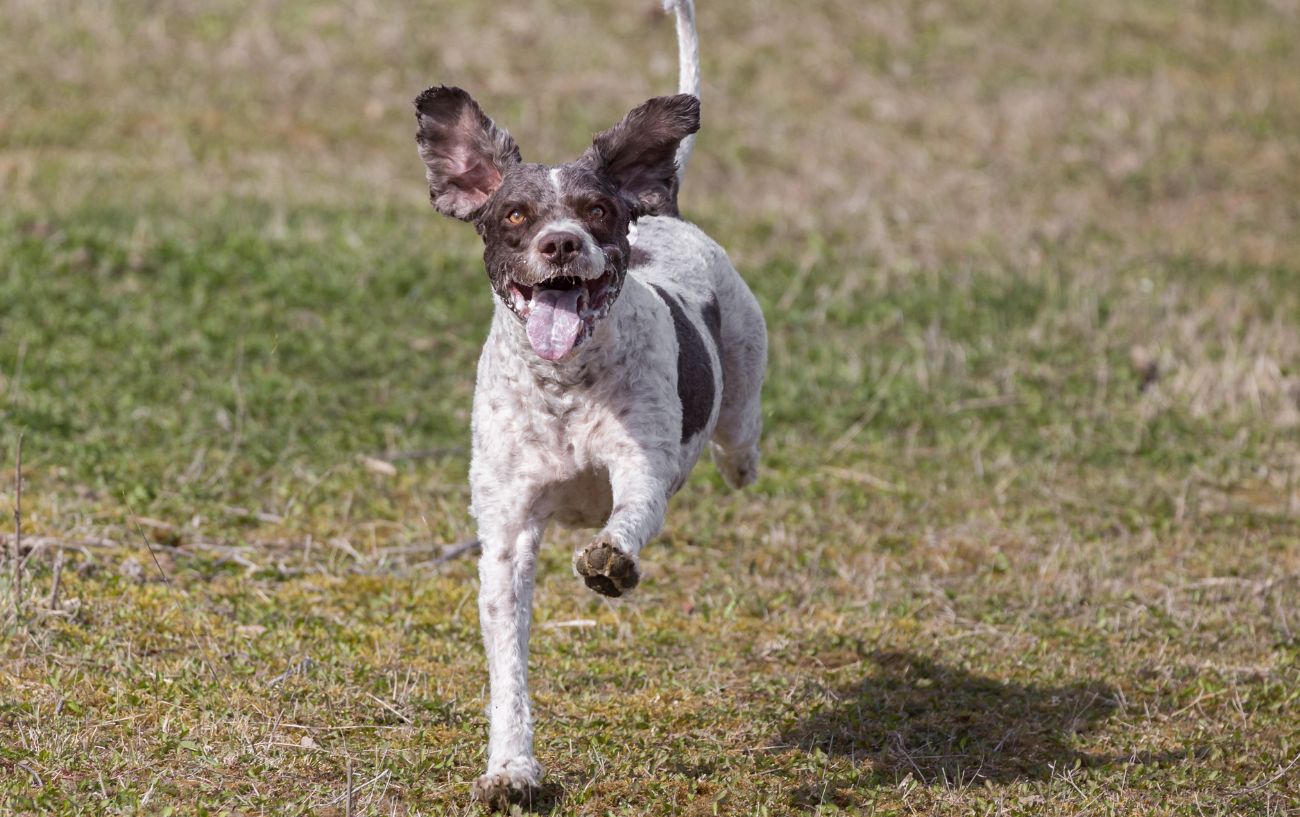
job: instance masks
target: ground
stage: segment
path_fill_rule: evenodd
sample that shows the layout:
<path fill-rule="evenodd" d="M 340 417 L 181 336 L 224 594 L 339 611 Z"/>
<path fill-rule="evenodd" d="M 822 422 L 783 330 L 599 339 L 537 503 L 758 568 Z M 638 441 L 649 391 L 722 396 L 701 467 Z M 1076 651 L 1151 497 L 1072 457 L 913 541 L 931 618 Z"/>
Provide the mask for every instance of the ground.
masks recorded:
<path fill-rule="evenodd" d="M 1279 815 L 1300 810 L 1300 63 L 1300 8 L 1294 0 L 700 2 L 705 120 L 683 192 L 683 210 L 725 245 L 761 300 L 773 335 L 762 477 L 753 488 L 731 493 L 706 461 L 672 504 L 663 534 L 643 553 L 643 582 L 629 597 L 611 602 L 588 591 L 569 565 L 582 533 L 553 533 L 541 561 L 531 667 L 546 794 L 537 811 L 556 814 Z M 493 308 L 473 229 L 440 219 L 427 204 L 409 99 L 439 81 L 468 87 L 537 161 L 574 158 L 594 132 L 676 81 L 672 24 L 648 1 L 476 3 L 10 0 L 0 29 L 0 490 L 5 548 L 13 548 L 17 442 L 23 437 L 23 605 L 6 560 L 0 599 L 0 812 L 23 814 L 348 814 L 365 815 L 478 813 L 467 795 L 484 762 L 486 680 L 476 618 L 474 558 L 439 559 L 472 534 L 466 479 L 473 366 Z"/>

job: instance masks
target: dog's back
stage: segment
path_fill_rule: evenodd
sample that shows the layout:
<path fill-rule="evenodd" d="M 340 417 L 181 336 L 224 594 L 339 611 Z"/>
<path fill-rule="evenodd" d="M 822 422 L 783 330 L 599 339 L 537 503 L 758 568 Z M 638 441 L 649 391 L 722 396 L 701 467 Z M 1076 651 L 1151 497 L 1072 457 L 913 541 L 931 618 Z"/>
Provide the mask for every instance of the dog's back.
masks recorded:
<path fill-rule="evenodd" d="M 766 364 L 766 327 L 759 304 L 719 244 L 694 225 L 678 218 L 654 217 L 640 219 L 628 275 L 653 288 L 671 314 L 677 337 L 677 389 L 682 408 L 683 457 L 692 463 L 702 447 L 703 438 L 693 439 L 711 427 L 715 461 L 728 484 L 737 488 L 748 484 L 756 477 L 758 461 L 757 441 L 761 430 L 760 391 Z"/>

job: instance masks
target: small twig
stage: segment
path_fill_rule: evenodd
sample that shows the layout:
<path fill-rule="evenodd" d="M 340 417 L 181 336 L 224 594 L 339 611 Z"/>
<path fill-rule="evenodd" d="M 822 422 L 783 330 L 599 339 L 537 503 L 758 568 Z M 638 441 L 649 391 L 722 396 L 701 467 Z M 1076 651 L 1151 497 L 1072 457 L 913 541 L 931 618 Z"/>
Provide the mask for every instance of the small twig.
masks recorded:
<path fill-rule="evenodd" d="M 325 748 L 322 748 L 313 741 L 309 745 L 305 745 L 301 742 L 272 741 L 268 740 L 256 745 L 260 748 L 278 747 L 303 751 L 315 752 L 328 755 L 336 755 L 337 753 Z"/>
<path fill-rule="evenodd" d="M 1300 753 L 1294 757 L 1282 768 L 1275 774 L 1269 778 L 1261 782 L 1229 793 L 1230 797 L 1234 798 L 1258 791 L 1271 785 L 1283 777 L 1298 763 L 1300 763 Z"/>
<path fill-rule="evenodd" d="M 351 788 L 350 792 L 346 792 L 337 796 L 331 800 L 324 803 L 324 807 L 329 807 L 345 799 L 355 799 L 355 794 L 359 793 L 372 786 L 377 782 L 381 780 L 385 780 L 391 776 L 391 770 L 385 769 L 377 774 L 369 780 Z M 349 758 L 349 766 L 351 761 Z"/>
<path fill-rule="evenodd" d="M 354 797 L 353 782 L 353 764 L 352 759 L 349 755 L 347 762 L 347 781 L 346 794 L 345 813 L 346 817 L 352 817 L 353 801 Z"/>
<path fill-rule="evenodd" d="M 22 584 L 23 574 L 22 551 L 22 490 L 23 486 L 22 463 L 22 456 L 24 435 L 20 432 L 18 436 L 16 456 L 15 477 L 16 486 L 14 511 L 15 533 L 13 541 L 12 558 L 13 579 L 12 583 L 14 616 L 16 621 L 21 621 L 23 588 Z"/>
<path fill-rule="evenodd" d="M 367 696 L 395 715 L 406 724 L 411 724 L 412 720 L 393 706 L 377 696 L 367 692 Z"/>
<path fill-rule="evenodd" d="M 442 555 L 432 561 L 433 566 L 440 565 L 457 558 L 477 550 L 480 548 L 480 543 L 477 539 L 473 539 L 456 544 L 448 547 Z"/>
<path fill-rule="evenodd" d="M 865 471 L 838 467 L 827 467 L 827 471 L 835 476 L 861 484 L 867 485 L 888 493 L 906 493 L 906 486 L 894 484 L 871 474 Z"/>
<path fill-rule="evenodd" d="M 922 785 L 929 785 L 929 781 L 907 748 L 898 732 L 891 732 L 888 737 L 889 743 L 892 743 L 894 751 L 902 756 L 912 768 Z"/>
<path fill-rule="evenodd" d="M 315 663 L 310 657 L 305 657 L 299 661 L 290 665 L 283 673 L 267 681 L 267 686 L 275 686 L 292 676 L 297 674 L 301 674 Z"/>
<path fill-rule="evenodd" d="M 352 557 L 355 561 L 359 562 L 364 561 L 364 557 L 352 547 L 350 543 L 343 537 L 335 537 L 328 540 L 328 544 L 345 553 Z"/>
<path fill-rule="evenodd" d="M 290 723 L 283 723 L 279 725 L 287 729 L 295 729 L 326 732 L 362 730 L 391 730 L 404 728 L 402 726 L 396 725 L 364 724 L 325 726 Z"/>
<path fill-rule="evenodd" d="M 553 621 L 545 622 L 540 626 L 546 629 L 567 629 L 588 628 L 597 626 L 598 622 L 591 619 L 573 619 L 575 620 Z"/>
<path fill-rule="evenodd" d="M 29 536 L 23 536 L 28 552 L 24 561 L 29 561 L 43 550 L 51 548 L 60 548 L 76 551 L 89 558 L 91 556 L 89 548 L 94 547 L 111 547 L 117 544 L 114 540 L 103 538 L 88 538 L 76 540 L 67 540 L 49 536 Z M 0 542 L 12 547 L 15 536 L 8 534 L 0 534 Z"/>
<path fill-rule="evenodd" d="M 47 605 L 50 610 L 59 611 L 59 603 L 58 599 L 61 581 L 61 575 L 64 563 L 64 552 L 60 548 L 56 553 L 55 561 L 53 569 L 53 577 L 51 590 Z"/>
<path fill-rule="evenodd" d="M 284 518 L 281 515 L 265 511 L 253 510 L 239 506 L 234 506 L 226 505 L 223 510 L 233 515 L 248 519 L 254 519 L 261 522 L 272 524 L 279 524 L 284 522 Z"/>
<path fill-rule="evenodd" d="M 20 762 L 16 764 L 16 768 L 22 769 L 30 774 L 39 788 L 44 789 L 45 784 L 42 778 L 38 772 L 30 766 L 25 763 Z"/>

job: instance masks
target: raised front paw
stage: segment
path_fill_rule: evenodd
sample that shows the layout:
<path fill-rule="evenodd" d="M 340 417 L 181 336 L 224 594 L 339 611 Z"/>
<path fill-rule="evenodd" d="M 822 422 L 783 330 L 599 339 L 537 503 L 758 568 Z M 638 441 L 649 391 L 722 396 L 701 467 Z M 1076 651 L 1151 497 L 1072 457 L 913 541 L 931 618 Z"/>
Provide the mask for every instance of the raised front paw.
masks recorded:
<path fill-rule="evenodd" d="M 473 785 L 472 795 L 474 800 L 485 805 L 490 809 L 508 812 L 512 804 L 519 804 L 528 807 L 537 801 L 541 793 L 542 768 L 534 759 L 525 757 L 508 761 L 503 765 L 492 764 L 489 771 L 477 779 Z"/>
<path fill-rule="evenodd" d="M 619 597 L 639 583 L 639 570 L 635 558 L 619 549 L 606 534 L 601 534 L 575 556 L 575 568 L 590 589 L 607 596 Z"/>

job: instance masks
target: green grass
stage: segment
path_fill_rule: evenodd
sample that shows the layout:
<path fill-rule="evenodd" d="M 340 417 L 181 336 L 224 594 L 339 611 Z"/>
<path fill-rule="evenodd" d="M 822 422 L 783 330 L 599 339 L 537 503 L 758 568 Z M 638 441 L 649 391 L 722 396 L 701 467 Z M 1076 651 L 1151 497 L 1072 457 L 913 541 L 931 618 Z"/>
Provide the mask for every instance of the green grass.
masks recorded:
<path fill-rule="evenodd" d="M 568 561 L 583 532 L 552 532 L 541 559 L 531 670 L 549 814 L 1283 815 L 1300 809 L 1300 143 L 1295 10 L 1285 3 L 823 3 L 757 6 L 701 0 L 706 121 L 686 185 L 684 209 L 726 245 L 763 304 L 772 334 L 763 475 L 751 490 L 730 493 L 706 461 L 672 504 L 664 532 L 644 553 L 646 579 L 630 599 L 608 603 L 574 580 Z M 160 13 L 138 6 L 19 0 L 0 31 L 0 456 L 4 546 L 12 546 L 15 445 L 23 436 L 26 606 L 16 617 L 8 561 L 0 587 L 0 812 L 25 814 L 342 814 L 351 767 L 357 814 L 473 814 L 468 785 L 484 765 L 486 674 L 479 642 L 472 559 L 438 563 L 444 545 L 472 537 L 466 479 L 473 369 L 492 306 L 472 229 L 438 220 L 426 204 L 407 100 L 435 80 L 466 85 L 520 140 L 528 159 L 562 160 L 642 97 L 672 88 L 672 27 L 648 6 L 629 14 L 624 4 L 451 4 L 171 3 Z"/>

